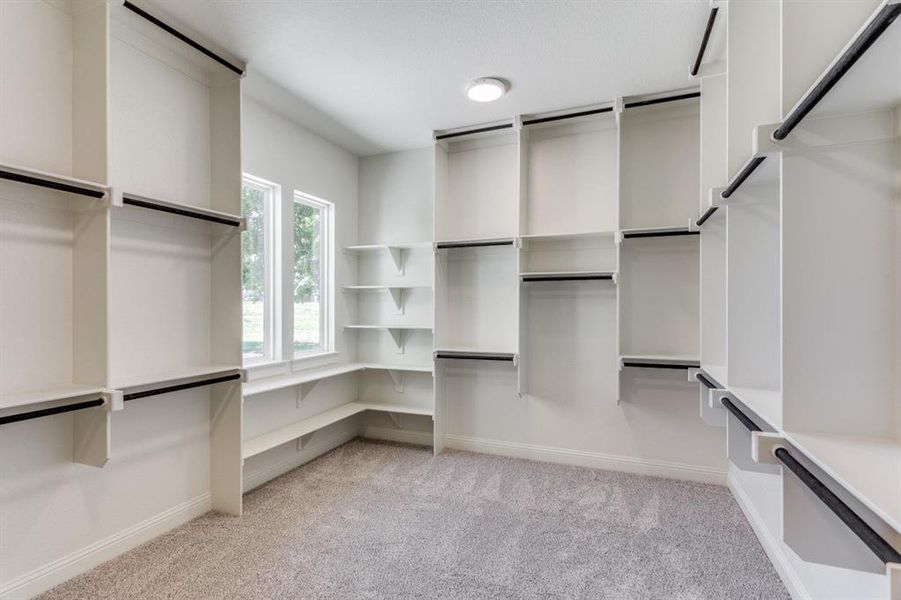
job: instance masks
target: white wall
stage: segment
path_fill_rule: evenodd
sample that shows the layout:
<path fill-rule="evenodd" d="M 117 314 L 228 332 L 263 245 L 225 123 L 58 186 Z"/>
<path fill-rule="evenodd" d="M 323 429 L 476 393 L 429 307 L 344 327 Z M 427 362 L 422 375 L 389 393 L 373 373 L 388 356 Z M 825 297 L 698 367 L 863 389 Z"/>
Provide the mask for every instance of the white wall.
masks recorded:
<path fill-rule="evenodd" d="M 307 130 L 254 98 L 245 96 L 243 107 L 243 168 L 245 172 L 281 185 L 282 206 L 282 238 L 289 244 L 292 234 L 291 209 L 294 189 L 335 203 L 335 282 L 335 356 L 310 361 L 312 366 L 330 362 L 347 362 L 355 359 L 354 334 L 343 333 L 347 312 L 345 295 L 340 292 L 341 286 L 354 281 L 356 276 L 356 262 L 340 250 L 345 246 L 355 244 L 357 232 L 358 160 L 353 154 Z M 318 384 L 298 407 L 294 388 L 246 399 L 244 409 L 244 438 L 248 439 L 354 399 L 353 375 Z M 355 420 L 317 432 L 303 451 L 297 451 L 297 444 L 289 444 L 248 460 L 244 468 L 245 489 L 252 487 L 307 461 L 356 435 Z M 290 284 L 282 288 L 282 303 L 290 307 L 293 303 Z M 288 256 L 282 276 L 285 282 L 293 281 L 292 264 Z M 293 325 L 286 323 L 283 347 L 291 348 Z M 277 90 L 269 88 L 267 93 L 278 94 Z M 295 363 L 295 369 L 307 366 Z"/>

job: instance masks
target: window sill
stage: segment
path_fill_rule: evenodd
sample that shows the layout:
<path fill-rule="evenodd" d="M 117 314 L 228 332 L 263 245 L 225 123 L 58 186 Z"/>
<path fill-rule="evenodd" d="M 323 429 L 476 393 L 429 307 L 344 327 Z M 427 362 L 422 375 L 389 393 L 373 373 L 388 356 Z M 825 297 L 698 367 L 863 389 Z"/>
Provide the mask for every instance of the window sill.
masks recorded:
<path fill-rule="evenodd" d="M 245 381 L 251 381 L 265 378 L 278 376 L 287 374 L 291 372 L 291 366 L 289 361 L 266 361 L 254 362 L 244 366 Z"/>
<path fill-rule="evenodd" d="M 290 370 L 293 372 L 301 371 L 313 368 L 329 365 L 338 362 L 341 353 L 337 351 L 326 351 L 294 359 L 290 361 Z"/>

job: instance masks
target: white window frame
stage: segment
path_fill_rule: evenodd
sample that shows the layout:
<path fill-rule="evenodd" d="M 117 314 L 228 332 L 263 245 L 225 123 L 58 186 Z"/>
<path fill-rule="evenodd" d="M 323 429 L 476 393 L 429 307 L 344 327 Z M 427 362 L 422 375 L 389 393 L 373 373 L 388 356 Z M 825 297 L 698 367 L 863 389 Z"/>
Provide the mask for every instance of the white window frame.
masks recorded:
<path fill-rule="evenodd" d="M 333 352 L 334 311 L 333 307 L 334 289 L 334 211 L 334 204 L 328 201 L 294 189 L 293 202 L 300 203 L 319 209 L 321 217 L 320 230 L 320 343 L 319 348 L 298 352 L 294 348 L 294 325 L 293 321 L 294 309 L 293 289 L 291 295 L 290 317 L 291 321 L 290 335 L 292 359 L 296 361 L 322 356 Z M 293 247 L 293 238 L 290 265 L 292 281 L 294 276 Z M 294 228 L 293 221 L 290 228 L 293 234 Z M 293 220 L 293 204 L 291 205 L 291 214 Z"/>
<path fill-rule="evenodd" d="M 242 179 L 242 187 L 249 187 L 264 193 L 264 229 L 263 233 L 264 257 L 263 342 L 263 355 L 254 357 L 242 357 L 244 366 L 260 365 L 281 360 L 281 317 L 278 266 L 280 264 L 279 221 L 281 198 L 281 185 L 244 172 Z"/>

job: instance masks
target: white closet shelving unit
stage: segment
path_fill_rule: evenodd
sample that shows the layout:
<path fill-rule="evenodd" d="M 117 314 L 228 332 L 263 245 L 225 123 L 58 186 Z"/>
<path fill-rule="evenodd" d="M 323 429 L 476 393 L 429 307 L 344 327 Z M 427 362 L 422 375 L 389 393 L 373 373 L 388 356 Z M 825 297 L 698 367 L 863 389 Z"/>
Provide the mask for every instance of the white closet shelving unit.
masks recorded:
<path fill-rule="evenodd" d="M 111 413 L 128 401 L 195 390 L 189 398 L 206 398 L 210 405 L 212 503 L 216 509 L 239 514 L 241 502 L 240 291 L 240 78 L 244 65 L 179 26 L 174 27 L 136 2 L 87 1 L 70 3 L 22 2 L 3 4 L 5 26 L 0 53 L 27 53 L 21 69 L 4 69 L 0 76 L 0 180 L 2 241 L 0 295 L 4 319 L 0 325 L 0 418 L 13 421 L 73 410 L 74 461 L 100 467 L 111 459 Z"/>
<path fill-rule="evenodd" d="M 62 11 L 44 3 L 7 3 L 2 7 L 4 28 L 0 36 L 0 53 L 21 58 L 5 62 L 0 77 L 0 306 L 0 419 L 31 411 L 59 410 L 76 405 L 86 407 L 74 413 L 75 461 L 98 466 L 106 462 L 109 448 L 109 400 L 103 396 L 107 381 L 107 346 L 106 249 L 108 245 L 106 138 L 106 75 L 105 50 L 106 14 L 103 6 L 81 6 Z"/>
<path fill-rule="evenodd" d="M 625 99 L 620 122 L 620 204 L 618 315 L 620 370 L 634 383 L 641 382 L 647 368 L 662 371 L 657 377 L 674 378 L 661 373 L 682 371 L 699 366 L 699 235 L 692 222 L 697 213 L 700 154 L 699 128 L 700 94 L 697 90 L 684 90 L 666 94 Z M 627 395 L 620 389 L 620 399 Z"/>
<path fill-rule="evenodd" d="M 711 409 L 718 409 L 720 397 L 734 402 L 764 433 L 749 433 L 737 418 L 729 418 L 730 458 L 735 465 L 734 482 L 759 517 L 754 525 L 805 561 L 796 574 L 809 593 L 888 597 L 901 578 L 896 567 L 885 571 L 886 556 L 853 535 L 853 527 L 869 527 L 897 549 L 901 538 L 901 386 L 898 374 L 901 344 L 899 274 L 901 270 L 898 174 L 901 170 L 901 27 L 896 23 L 901 5 L 892 1 L 830 4 L 730 2 L 718 6 L 729 72 L 722 57 L 714 59 L 702 73 L 702 131 L 701 366 L 718 391 L 701 395 Z M 856 513 L 856 525 L 843 522 L 803 485 L 805 481 L 784 453 L 775 457 L 767 450 L 780 443 L 816 479 Z M 812 27 L 822 33 L 813 44 L 808 38 Z M 871 7 L 874 13 L 855 30 Z"/>

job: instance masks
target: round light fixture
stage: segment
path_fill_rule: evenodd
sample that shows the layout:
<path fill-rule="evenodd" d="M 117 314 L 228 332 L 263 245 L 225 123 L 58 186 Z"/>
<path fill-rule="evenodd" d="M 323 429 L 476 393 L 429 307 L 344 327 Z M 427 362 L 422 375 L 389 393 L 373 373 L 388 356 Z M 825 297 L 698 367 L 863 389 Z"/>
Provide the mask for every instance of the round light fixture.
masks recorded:
<path fill-rule="evenodd" d="M 469 99 L 478 102 L 489 102 L 494 101 L 502 97 L 508 89 L 508 85 L 506 81 L 496 78 L 479 78 L 472 81 L 468 87 L 466 92 Z"/>

